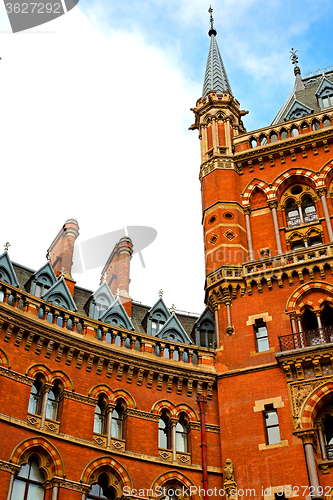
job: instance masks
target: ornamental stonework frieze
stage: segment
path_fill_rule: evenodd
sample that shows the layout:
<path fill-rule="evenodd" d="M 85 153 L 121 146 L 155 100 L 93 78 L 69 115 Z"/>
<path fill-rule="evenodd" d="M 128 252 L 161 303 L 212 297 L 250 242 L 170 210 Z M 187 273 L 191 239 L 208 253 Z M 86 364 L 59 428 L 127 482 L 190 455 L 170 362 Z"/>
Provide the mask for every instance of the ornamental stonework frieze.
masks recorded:
<path fill-rule="evenodd" d="M 20 465 L 15 465 L 12 463 L 4 461 L 5 460 L 0 460 L 0 470 L 7 472 L 14 475 L 18 474 L 18 473 L 20 469 Z"/>
<path fill-rule="evenodd" d="M 23 384 L 31 386 L 33 385 L 34 380 L 29 377 L 26 376 L 13 371 L 11 369 L 5 368 L 0 365 L 0 376 L 3 376 L 11 379 Z"/>
<path fill-rule="evenodd" d="M 225 157 L 223 158 L 215 158 L 201 165 L 199 179 L 201 182 L 203 178 L 210 173 L 215 170 L 219 170 L 232 169 L 236 170 L 236 167 L 234 162 L 231 158 Z"/>

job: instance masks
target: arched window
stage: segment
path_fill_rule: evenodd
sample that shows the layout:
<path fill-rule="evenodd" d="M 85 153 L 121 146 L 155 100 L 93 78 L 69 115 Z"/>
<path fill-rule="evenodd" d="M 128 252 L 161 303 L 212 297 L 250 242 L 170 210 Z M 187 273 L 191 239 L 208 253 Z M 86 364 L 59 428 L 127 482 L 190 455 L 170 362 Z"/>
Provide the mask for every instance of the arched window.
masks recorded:
<path fill-rule="evenodd" d="M 322 326 L 326 328 L 327 327 L 332 327 L 333 325 L 333 305 L 329 303 L 325 303 L 321 311 L 321 318 Z"/>
<path fill-rule="evenodd" d="M 267 144 L 267 139 L 265 135 L 261 135 L 259 141 L 260 139 L 260 145 L 263 146 Z"/>
<path fill-rule="evenodd" d="M 318 219 L 315 204 L 312 198 L 311 197 L 307 197 L 302 199 L 302 209 L 304 221 L 305 225 L 306 224 L 317 221 Z"/>
<path fill-rule="evenodd" d="M 186 453 L 188 452 L 188 426 L 186 421 L 183 416 L 182 414 L 176 426 L 176 451 Z"/>
<path fill-rule="evenodd" d="M 320 125 L 318 121 L 319 120 L 313 120 L 312 125 L 312 130 L 315 131 L 320 130 Z"/>
<path fill-rule="evenodd" d="M 107 433 L 106 432 L 106 413 L 105 409 L 106 405 L 105 400 L 103 396 L 100 396 L 97 404 L 95 408 L 94 427 L 94 433 L 103 434 Z"/>
<path fill-rule="evenodd" d="M 329 118 L 328 117 L 324 117 L 323 122 L 324 129 L 325 128 L 329 127 L 331 126 L 331 122 Z M 332 103 L 333 101 L 333 95 L 332 97 Z"/>
<path fill-rule="evenodd" d="M 288 138 L 288 134 L 286 130 L 284 129 L 282 129 L 280 134 L 281 136 L 281 140 L 289 139 Z"/>
<path fill-rule="evenodd" d="M 60 390 L 59 385 L 55 384 L 50 391 L 48 395 L 47 405 L 46 410 L 46 418 L 53 420 L 57 420 L 58 414 L 59 400 Z"/>
<path fill-rule="evenodd" d="M 276 133 L 274 132 L 272 132 L 270 136 L 270 139 L 271 143 L 276 142 L 278 141 L 278 137 Z"/>
<path fill-rule="evenodd" d="M 36 379 L 31 389 L 30 396 L 29 400 L 28 413 L 36 414 L 40 414 L 41 410 L 41 404 L 42 400 L 41 395 L 42 384 L 40 380 Z"/>
<path fill-rule="evenodd" d="M 109 487 L 108 482 L 109 482 L 107 476 L 103 474 L 101 474 L 98 479 L 98 482 L 92 486 L 90 493 L 88 495 L 87 500 L 92 499 L 96 500 L 105 499 L 109 499 L 113 500 L 117 497 L 112 487 Z"/>
<path fill-rule="evenodd" d="M 169 419 L 166 413 L 164 412 L 163 412 L 159 421 L 158 445 L 159 448 L 166 449 L 171 449 L 171 442 L 170 425 Z"/>
<path fill-rule="evenodd" d="M 43 486 L 45 479 L 42 473 L 39 468 L 39 464 L 35 458 L 30 458 L 27 464 L 21 467 L 20 471 L 14 482 L 11 500 L 44 500 L 45 494 L 45 490 Z"/>
<path fill-rule="evenodd" d="M 302 316 L 302 323 L 304 331 L 312 330 L 318 328 L 318 324 L 316 316 L 314 312 L 311 308 L 307 306 L 304 310 Z"/>
<path fill-rule="evenodd" d="M 292 127 L 291 132 L 291 136 L 294 137 L 298 136 L 299 135 L 299 131 L 297 127 L 293 126 L 295 127 Z"/>
<path fill-rule="evenodd" d="M 256 148 L 257 146 L 257 140 L 255 138 L 251 138 L 250 140 L 250 144 L 251 148 Z"/>
<path fill-rule="evenodd" d="M 124 413 L 124 409 L 121 402 L 119 400 L 116 406 L 112 412 L 111 437 L 117 439 L 122 439 L 123 437 L 123 429 Z"/>
<path fill-rule="evenodd" d="M 286 216 L 287 224 L 288 228 L 292 228 L 300 225 L 301 223 L 299 211 L 297 206 L 294 200 L 291 200 L 287 202 L 286 207 Z"/>

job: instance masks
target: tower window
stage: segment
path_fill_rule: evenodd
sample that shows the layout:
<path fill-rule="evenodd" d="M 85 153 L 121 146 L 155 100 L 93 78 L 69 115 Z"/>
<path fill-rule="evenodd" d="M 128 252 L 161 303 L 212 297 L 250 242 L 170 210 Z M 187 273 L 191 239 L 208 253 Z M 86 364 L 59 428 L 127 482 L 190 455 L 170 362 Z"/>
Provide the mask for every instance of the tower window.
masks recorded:
<path fill-rule="evenodd" d="M 280 443 L 281 442 L 277 410 L 271 406 L 265 406 L 265 411 L 263 412 L 265 425 L 266 435 L 266 442 L 268 445 Z"/>
<path fill-rule="evenodd" d="M 255 332 L 257 348 L 257 352 L 261 352 L 268 351 L 269 349 L 269 345 L 268 334 L 267 330 L 266 323 L 261 320 L 256 320 L 254 327 L 255 327 Z"/>

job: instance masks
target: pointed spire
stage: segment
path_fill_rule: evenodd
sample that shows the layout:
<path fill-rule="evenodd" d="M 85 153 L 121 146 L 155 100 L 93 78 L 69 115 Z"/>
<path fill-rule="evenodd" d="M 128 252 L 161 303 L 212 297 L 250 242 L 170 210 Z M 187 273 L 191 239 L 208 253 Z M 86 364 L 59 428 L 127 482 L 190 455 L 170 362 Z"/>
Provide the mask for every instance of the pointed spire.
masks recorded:
<path fill-rule="evenodd" d="M 208 33 L 211 38 L 210 47 L 208 56 L 202 95 L 203 99 L 209 91 L 213 90 L 219 93 L 226 91 L 232 94 L 231 88 L 223 62 L 215 37 L 217 33 L 213 25 L 214 20 L 212 16 L 213 9 L 210 7 L 208 11 L 210 14 L 210 20 L 211 28 Z"/>
<path fill-rule="evenodd" d="M 291 52 L 291 54 L 290 58 L 292 62 L 293 65 L 294 63 L 294 73 L 296 78 L 295 83 L 295 91 L 303 90 L 305 87 L 301 78 L 301 71 L 298 65 L 298 61 L 297 50 L 296 51 L 292 48 L 290 52 Z"/>

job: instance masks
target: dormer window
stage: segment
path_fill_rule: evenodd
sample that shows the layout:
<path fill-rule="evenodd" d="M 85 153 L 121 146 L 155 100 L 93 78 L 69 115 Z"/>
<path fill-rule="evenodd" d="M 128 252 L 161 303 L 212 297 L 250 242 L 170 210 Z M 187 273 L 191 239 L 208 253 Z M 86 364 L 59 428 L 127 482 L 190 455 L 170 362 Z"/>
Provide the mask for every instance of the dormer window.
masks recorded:
<path fill-rule="evenodd" d="M 316 92 L 316 94 L 321 109 L 326 109 L 332 107 L 333 107 L 333 83 L 325 77 L 324 77 L 321 82 Z"/>

